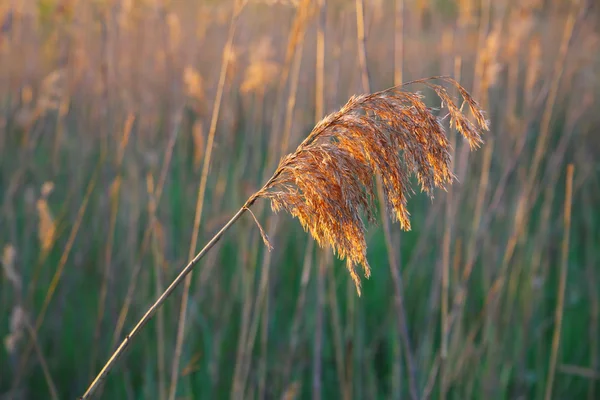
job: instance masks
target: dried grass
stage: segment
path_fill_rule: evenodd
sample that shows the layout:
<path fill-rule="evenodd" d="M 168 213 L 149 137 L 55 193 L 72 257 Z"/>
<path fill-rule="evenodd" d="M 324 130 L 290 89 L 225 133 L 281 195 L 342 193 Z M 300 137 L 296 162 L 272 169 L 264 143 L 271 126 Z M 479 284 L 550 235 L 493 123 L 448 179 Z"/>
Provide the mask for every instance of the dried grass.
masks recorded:
<path fill-rule="evenodd" d="M 341 259 L 346 259 L 348 269 L 360 295 L 360 279 L 355 268 L 356 264 L 362 265 L 365 276 L 369 277 L 370 269 L 366 256 L 365 226 L 360 214 L 365 213 L 369 221 L 374 221 L 375 176 L 380 176 L 389 212 L 400 222 L 403 229 L 410 229 L 409 214 L 406 208 L 407 197 L 410 192 L 409 175 L 415 171 L 422 189 L 432 196 L 434 187 L 444 187 L 454 179 L 450 166 L 449 145 L 442 123 L 425 104 L 421 95 L 401 91 L 403 86 L 420 83 L 434 90 L 440 98 L 448 111 L 451 126 L 463 135 L 473 149 L 481 144 L 480 132 L 488 129 L 488 123 L 476 101 L 451 77 L 434 77 L 411 82 L 372 94 L 352 97 L 342 109 L 322 119 L 293 153 L 283 157 L 274 174 L 260 190 L 251 196 L 241 208 L 188 263 L 148 310 L 115 351 L 81 398 L 88 399 L 93 395 L 128 346 L 180 283 L 185 280 L 187 294 L 192 269 L 251 206 L 260 198 L 270 199 L 274 211 L 285 210 L 297 218 L 322 247 L 329 244 Z M 456 87 L 464 101 L 460 108 L 442 85 L 431 83 L 434 79 Z M 465 103 L 476 122 L 471 122 L 461 110 Z M 265 243 L 269 245 L 268 239 L 259 225 Z M 175 392 L 176 385 L 172 384 L 171 398 Z M 403 158 L 399 157 L 398 150 L 403 150 Z M 178 366 L 179 355 L 173 365 Z M 196 248 L 194 239 L 191 248 Z M 184 301 L 182 310 L 186 309 Z"/>
<path fill-rule="evenodd" d="M 366 254 L 365 226 L 362 215 L 374 223 L 375 176 L 381 177 L 389 213 L 406 230 L 410 229 L 409 213 L 407 209 L 407 198 L 412 191 L 409 180 L 411 173 L 415 172 L 422 190 L 432 197 L 434 187 L 444 188 L 455 179 L 450 168 L 449 144 L 442 122 L 423 101 L 423 95 L 401 91 L 406 84 L 371 94 L 352 97 L 344 107 L 320 121 L 295 152 L 283 157 L 274 175 L 254 197 L 269 198 L 274 211 L 285 210 L 298 219 L 302 225 L 322 247 L 328 245 L 344 260 L 360 296 L 361 282 L 355 267 L 360 264 L 366 277 L 370 277 L 370 269 Z M 472 149 L 482 144 L 480 133 L 488 129 L 488 123 L 476 101 L 453 78 L 437 77 L 411 82 L 424 84 L 435 91 L 442 101 L 450 118 L 450 125 L 463 135 Z M 434 79 L 453 86 L 459 91 L 475 120 L 471 122 L 442 85 L 432 83 Z M 403 158 L 397 151 L 402 150 Z"/>

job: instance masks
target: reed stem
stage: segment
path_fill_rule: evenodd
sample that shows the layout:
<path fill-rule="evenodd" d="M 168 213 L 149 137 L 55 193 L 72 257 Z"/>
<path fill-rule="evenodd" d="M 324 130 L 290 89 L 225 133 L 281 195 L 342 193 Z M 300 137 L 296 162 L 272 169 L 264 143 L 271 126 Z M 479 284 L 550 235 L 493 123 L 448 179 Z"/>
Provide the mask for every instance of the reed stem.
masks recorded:
<path fill-rule="evenodd" d="M 127 348 L 133 339 L 145 325 L 154 315 L 164 302 L 193 269 L 194 267 L 221 238 L 226 231 L 243 215 L 254 202 L 256 198 L 252 196 L 246 203 L 205 246 L 186 266 L 148 310 L 132 330 L 125 338 L 117 349 L 112 355 L 81 398 L 82 400 L 91 398 L 95 392 L 103 382 L 108 374 Z"/>
<path fill-rule="evenodd" d="M 564 232 L 562 244 L 560 276 L 557 294 L 557 303 L 555 311 L 554 328 L 550 360 L 549 376 L 546 382 L 545 400 L 550 400 L 552 397 L 553 386 L 559 352 L 564 310 L 565 294 L 567 281 L 569 244 L 571 224 L 571 218 L 574 165 L 570 163 L 567 168 L 566 191 L 564 209 Z"/>

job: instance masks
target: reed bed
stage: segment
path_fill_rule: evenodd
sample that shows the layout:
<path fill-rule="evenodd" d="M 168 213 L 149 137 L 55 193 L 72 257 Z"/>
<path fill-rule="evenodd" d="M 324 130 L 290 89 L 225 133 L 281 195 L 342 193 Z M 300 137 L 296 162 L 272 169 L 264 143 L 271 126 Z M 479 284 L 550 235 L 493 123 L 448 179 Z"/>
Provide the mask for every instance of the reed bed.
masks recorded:
<path fill-rule="evenodd" d="M 135 339 L 94 396 L 98 398 L 573 398 L 596 399 L 600 391 L 600 316 L 598 258 L 598 114 L 598 8 L 592 1 L 347 1 L 337 0 L 194 2 L 44 0 L 0 3 L 0 338 L 0 399 L 79 397 L 144 313 L 193 256 L 246 204 L 249 208 L 192 271 Z M 423 81 L 428 76 L 453 77 Z"/>

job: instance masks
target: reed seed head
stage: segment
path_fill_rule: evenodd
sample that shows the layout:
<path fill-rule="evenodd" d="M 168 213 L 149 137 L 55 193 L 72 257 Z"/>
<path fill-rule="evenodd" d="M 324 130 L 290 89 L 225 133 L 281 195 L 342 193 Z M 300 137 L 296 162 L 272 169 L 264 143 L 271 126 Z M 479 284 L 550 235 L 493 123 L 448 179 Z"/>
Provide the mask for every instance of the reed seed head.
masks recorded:
<path fill-rule="evenodd" d="M 268 198 L 274 211 L 285 210 L 298 219 L 304 228 L 309 231 L 320 246 L 330 245 L 336 254 L 347 262 L 347 267 L 360 295 L 361 282 L 355 266 L 361 264 L 365 277 L 370 277 L 370 268 L 366 255 L 365 224 L 362 218 L 374 223 L 375 179 L 380 179 L 389 212 L 405 231 L 410 229 L 409 213 L 407 209 L 407 198 L 412 191 L 409 180 L 411 173 L 415 173 L 422 189 L 432 198 L 434 187 L 445 188 L 454 178 L 450 168 L 449 142 L 445 134 L 441 118 L 436 117 L 423 101 L 422 95 L 403 91 L 405 84 L 376 93 L 352 97 L 340 110 L 327 116 L 317 124 L 308 136 L 293 153 L 283 157 L 273 176 L 261 190 L 254 195 L 252 200 L 261 197 Z M 445 76 L 410 82 L 423 84 L 434 90 L 447 110 L 451 126 L 461 133 L 473 149 L 481 145 L 480 133 L 488 129 L 488 123 L 482 110 L 468 92 L 452 79 Z M 474 119 L 472 123 L 443 85 L 431 83 L 434 79 L 457 88 Z"/>

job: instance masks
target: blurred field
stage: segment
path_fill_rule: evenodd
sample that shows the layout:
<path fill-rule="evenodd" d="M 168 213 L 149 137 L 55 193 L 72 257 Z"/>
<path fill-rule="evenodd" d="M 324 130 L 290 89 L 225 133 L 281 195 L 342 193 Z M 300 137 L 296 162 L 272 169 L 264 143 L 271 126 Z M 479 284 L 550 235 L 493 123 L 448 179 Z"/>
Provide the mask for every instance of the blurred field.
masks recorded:
<path fill-rule="evenodd" d="M 138 337 L 108 379 L 100 397 L 109 399 L 278 398 L 369 399 L 387 398 L 600 399 L 600 103 L 600 12 L 594 1 L 364 0 L 365 65 L 360 50 L 360 1 L 251 1 L 236 9 L 232 2 L 179 0 L 1 0 L 0 5 L 0 273 L 0 399 L 74 398 L 81 395 L 120 341 L 189 259 L 271 175 L 280 157 L 295 148 L 321 115 L 338 109 L 351 95 L 433 75 L 454 75 L 486 109 L 492 125 L 483 147 L 474 153 L 452 132 L 455 184 L 432 201 L 419 192 L 409 198 L 412 230 L 406 233 L 392 223 L 387 247 L 384 223 L 368 228 L 368 257 L 373 271 L 359 298 L 343 263 L 317 247 L 292 216 L 273 214 L 264 200 L 252 208 L 275 248 L 268 253 L 253 218 L 246 214 L 197 268 L 190 282 L 185 325 L 181 324 L 181 305 L 185 290 L 180 287 Z M 431 106 L 440 106 L 423 86 L 411 87 L 431 97 Z M 572 191 L 569 187 L 568 164 L 573 166 Z"/>

